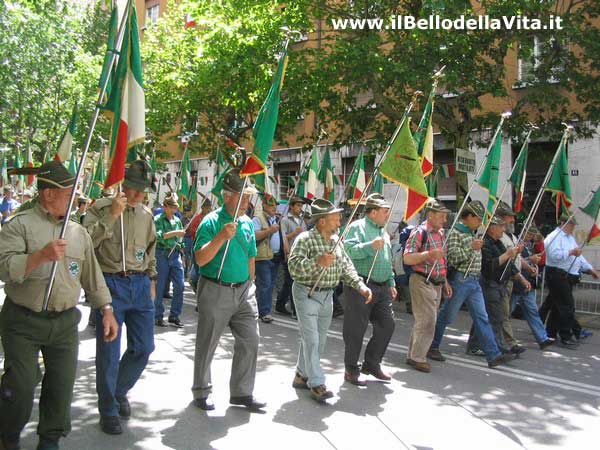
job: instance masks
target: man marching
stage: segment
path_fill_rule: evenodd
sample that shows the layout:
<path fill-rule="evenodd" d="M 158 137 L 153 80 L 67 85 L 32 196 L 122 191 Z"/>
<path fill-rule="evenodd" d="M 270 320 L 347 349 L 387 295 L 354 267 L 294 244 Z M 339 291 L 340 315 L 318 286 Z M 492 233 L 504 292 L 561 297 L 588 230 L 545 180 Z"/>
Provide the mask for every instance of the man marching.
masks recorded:
<path fill-rule="evenodd" d="M 230 403 L 246 407 L 253 412 L 267 406 L 253 397 L 259 341 L 258 317 L 254 286 L 256 246 L 253 221 L 244 215 L 251 195 L 258 191 L 247 182 L 244 189 L 244 180 L 240 178 L 238 169 L 232 169 L 223 180 L 223 206 L 207 215 L 198 228 L 194 247 L 196 262 L 200 269 L 201 277 L 197 288 L 198 322 L 194 362 L 194 378 L 192 390 L 195 405 L 204 410 L 214 410 L 214 405 L 209 397 L 212 390 L 210 366 L 221 336 L 228 325 L 235 339 L 230 386 Z M 229 245 L 225 254 L 226 245 L 229 240 Z"/>
<path fill-rule="evenodd" d="M 139 160 L 131 163 L 125 174 L 122 193 L 113 198 L 103 198 L 96 201 L 86 214 L 84 224 L 93 240 L 96 254 L 112 297 L 112 303 L 116 319 L 119 325 L 119 336 L 114 342 L 103 342 L 101 331 L 97 329 L 96 352 L 96 386 L 101 428 L 107 434 L 122 434 L 120 419 L 128 420 L 131 412 L 127 394 L 140 377 L 154 348 L 154 334 L 153 330 L 154 312 L 153 297 L 156 277 L 155 256 L 156 234 L 151 210 L 142 203 L 147 192 L 151 191 L 153 180 L 151 167 L 144 161 Z M 121 359 L 120 335 L 123 322 L 127 328 L 127 349 Z M 125 273 L 123 269 L 120 223 L 119 217 L 122 217 L 125 255 Z"/>
<path fill-rule="evenodd" d="M 114 341 L 119 328 L 112 311 L 110 295 L 95 256 L 91 238 L 80 224 L 68 220 L 65 239 L 58 239 L 75 179 L 59 161 L 53 161 L 41 166 L 37 174 L 38 200 L 33 207 L 15 215 L 4 225 L 0 234 L 0 277 L 5 283 L 6 298 L 0 314 L 0 334 L 4 351 L 4 374 L 0 383 L 0 447 L 18 450 L 20 434 L 30 417 L 33 405 L 35 389 L 42 376 L 38 361 L 40 351 L 44 361 L 44 371 L 39 405 L 38 450 L 57 450 L 59 438 L 67 435 L 71 428 L 70 411 L 78 354 L 78 325 L 81 315 L 77 307 L 82 286 L 90 303 L 101 311 L 100 339 L 106 342 Z M 57 262 L 56 275 L 46 311 L 43 305 L 53 262 Z"/>
<path fill-rule="evenodd" d="M 314 228 L 298 236 L 291 250 L 288 262 L 291 277 L 294 281 L 292 291 L 297 314 L 300 336 L 300 346 L 296 373 L 293 383 L 293 388 L 310 389 L 311 395 L 317 402 L 323 402 L 334 394 L 325 387 L 325 377 L 320 364 L 320 358 L 325 348 L 327 332 L 331 323 L 333 306 L 332 300 L 333 292 L 341 279 L 361 294 L 367 304 L 372 301 L 372 293 L 358 275 L 343 247 L 339 245 L 332 250 L 338 238 L 336 234 L 340 226 L 340 214 L 342 209 L 334 207 L 329 201 L 322 199 L 315 199 L 311 206 L 311 214 L 315 222 Z M 325 271 L 317 286 L 316 283 L 322 271 Z"/>
<path fill-rule="evenodd" d="M 396 291 L 391 259 L 392 256 L 390 238 L 384 227 L 388 222 L 391 206 L 381 194 L 375 193 L 368 196 L 365 207 L 365 217 L 348 225 L 348 230 L 344 244 L 345 249 L 359 275 L 371 290 L 373 297 L 371 302 L 365 303 L 363 295 L 356 289 L 350 286 L 344 286 L 344 314 L 343 335 L 345 346 L 345 380 L 355 385 L 364 386 L 365 382 L 359 379 L 359 372 L 370 374 L 381 380 L 388 381 L 392 378 L 382 371 L 380 365 L 395 328 L 392 307 L 392 302 L 396 295 Z M 363 338 L 370 321 L 373 327 L 373 334 L 366 348 L 362 368 L 358 364 L 361 351 Z"/>

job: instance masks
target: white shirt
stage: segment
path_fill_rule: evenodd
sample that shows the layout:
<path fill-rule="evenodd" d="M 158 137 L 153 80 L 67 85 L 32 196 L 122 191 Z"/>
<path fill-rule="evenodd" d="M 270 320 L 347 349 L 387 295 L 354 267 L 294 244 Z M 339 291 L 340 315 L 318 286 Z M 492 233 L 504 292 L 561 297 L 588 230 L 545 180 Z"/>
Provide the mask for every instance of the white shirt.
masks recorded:
<path fill-rule="evenodd" d="M 544 243 L 546 254 L 546 265 L 564 270 L 573 275 L 579 275 L 580 272 L 586 272 L 593 269 L 592 265 L 589 263 L 583 255 L 577 257 L 573 255 L 569 255 L 569 252 L 579 246 L 573 235 L 568 234 L 559 228 L 557 228 L 544 239 Z"/>

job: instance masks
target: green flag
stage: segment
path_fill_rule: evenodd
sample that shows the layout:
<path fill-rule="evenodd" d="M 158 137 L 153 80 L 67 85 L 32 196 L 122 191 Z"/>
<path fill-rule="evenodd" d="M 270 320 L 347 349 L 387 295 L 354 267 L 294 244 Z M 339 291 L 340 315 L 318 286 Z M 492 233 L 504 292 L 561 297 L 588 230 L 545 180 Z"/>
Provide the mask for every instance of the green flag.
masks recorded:
<path fill-rule="evenodd" d="M 259 192 L 264 193 L 268 191 L 266 185 L 266 179 L 264 171 L 263 173 L 258 173 L 251 176 L 251 179 L 255 187 Z"/>
<path fill-rule="evenodd" d="M 510 180 L 513 186 L 515 193 L 515 202 L 514 211 L 517 212 L 521 211 L 525 184 L 528 153 L 528 141 L 525 141 L 518 157 L 512 174 Z"/>
<path fill-rule="evenodd" d="M 8 170 L 6 158 L 4 153 L 2 153 L 2 157 L 0 167 L 0 186 L 4 186 L 8 184 L 9 184 L 8 174 Z"/>
<path fill-rule="evenodd" d="M 116 51 L 116 40 L 118 29 L 118 12 L 116 4 L 112 10 L 109 24 L 109 28 L 107 45 L 107 49 L 104 60 L 101 75 L 98 84 L 98 88 L 101 89 L 106 79 L 108 78 L 108 80 L 104 96 L 101 102 L 106 102 L 110 94 L 112 86 L 112 78 L 115 71 L 115 64 L 109 72 L 109 65 L 111 58 L 111 54 Z"/>
<path fill-rule="evenodd" d="M 265 172 L 267 168 L 267 161 L 272 145 L 277 123 L 280 100 L 281 89 L 283 84 L 287 62 L 287 48 L 286 46 L 279 61 L 277 70 L 272 84 L 265 101 L 260 109 L 255 123 L 253 129 L 253 134 L 255 141 L 252 154 L 246 162 L 240 173 L 241 177 Z"/>
<path fill-rule="evenodd" d="M 230 168 L 226 167 L 217 178 L 217 179 L 212 189 L 211 188 L 211 193 L 217 198 L 217 202 L 220 207 L 223 203 L 222 192 L 221 192 L 223 188 L 223 181 L 225 177 L 230 170 Z"/>
<path fill-rule="evenodd" d="M 433 173 L 428 177 L 426 179 L 426 184 L 428 192 L 429 197 L 437 197 L 437 192 L 439 173 L 439 168 L 435 168 Z"/>
<path fill-rule="evenodd" d="M 77 152 L 73 151 L 69 160 L 67 168 L 72 175 L 76 175 L 78 169 L 77 156 Z"/>
<path fill-rule="evenodd" d="M 335 196 L 333 168 L 330 153 L 328 148 L 327 148 L 323 157 L 322 163 L 319 171 L 318 178 L 320 182 L 324 184 L 324 191 L 323 198 L 333 203 L 335 202 Z"/>
<path fill-rule="evenodd" d="M 397 184 L 404 185 L 407 189 L 407 200 L 404 220 L 407 221 L 411 218 L 423 208 L 427 202 L 428 196 L 419 158 L 415 144 L 410 129 L 409 119 L 405 119 L 400 131 L 393 142 L 392 142 L 384 160 L 379 166 L 379 170 L 384 177 Z"/>
<path fill-rule="evenodd" d="M 309 199 L 314 199 L 318 197 L 317 193 L 318 177 L 319 168 L 318 159 L 318 149 L 315 147 L 312 152 L 310 162 L 306 169 L 306 176 L 304 189 L 306 194 L 305 197 Z"/>
<path fill-rule="evenodd" d="M 14 163 L 14 168 L 21 168 L 24 166 L 23 165 L 20 152 L 17 148 Z M 17 178 L 17 190 L 21 190 L 25 189 L 25 177 L 22 175 L 18 175 Z"/>
<path fill-rule="evenodd" d="M 379 171 L 375 174 L 375 177 L 372 184 L 371 193 L 378 193 L 383 195 L 383 186 L 384 182 L 382 177 Z"/>
<path fill-rule="evenodd" d="M 495 204 L 497 200 L 497 196 L 498 180 L 500 163 L 502 144 L 502 130 L 497 133 L 496 139 L 488 155 L 484 168 L 478 181 L 477 181 L 480 186 L 488 191 L 488 202 L 486 210 L 486 215 L 483 221 L 485 225 L 491 216 Z"/>
<path fill-rule="evenodd" d="M 101 152 L 95 167 L 90 193 L 89 195 L 90 199 L 97 199 L 101 198 L 103 187 L 104 189 L 105 174 L 103 156 Z"/>
<path fill-rule="evenodd" d="M 421 159 L 421 163 L 422 171 L 425 177 L 429 176 L 433 170 L 433 135 L 432 116 L 434 105 L 435 93 L 437 82 L 436 80 L 428 98 L 428 101 L 414 136 L 418 154 Z"/>
<path fill-rule="evenodd" d="M 189 156 L 189 150 L 186 144 L 181 164 L 180 181 L 178 192 L 184 197 L 190 200 L 191 188 L 192 181 L 191 176 L 191 164 Z"/>
<path fill-rule="evenodd" d="M 559 153 L 549 181 L 545 188 L 546 191 L 552 192 L 556 207 L 556 215 L 557 221 L 562 211 L 563 212 L 567 212 L 572 202 L 567 155 L 566 152 L 566 137 L 562 137 L 558 150 Z"/>

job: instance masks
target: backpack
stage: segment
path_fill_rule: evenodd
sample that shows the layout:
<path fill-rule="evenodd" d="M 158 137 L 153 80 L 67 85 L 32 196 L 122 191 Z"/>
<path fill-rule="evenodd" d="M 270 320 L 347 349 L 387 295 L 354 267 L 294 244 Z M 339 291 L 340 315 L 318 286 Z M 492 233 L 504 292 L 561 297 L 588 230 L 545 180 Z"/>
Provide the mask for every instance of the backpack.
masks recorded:
<path fill-rule="evenodd" d="M 410 276 L 414 271 L 412 266 L 403 263 L 403 254 L 408 240 L 412 231 L 416 227 L 412 225 L 408 225 L 400 232 L 398 240 L 399 245 L 399 249 L 393 257 L 393 265 L 396 276 L 396 280 L 397 284 L 401 284 L 407 286 Z M 426 242 L 427 238 L 427 231 L 423 229 L 421 238 L 422 242 Z"/>

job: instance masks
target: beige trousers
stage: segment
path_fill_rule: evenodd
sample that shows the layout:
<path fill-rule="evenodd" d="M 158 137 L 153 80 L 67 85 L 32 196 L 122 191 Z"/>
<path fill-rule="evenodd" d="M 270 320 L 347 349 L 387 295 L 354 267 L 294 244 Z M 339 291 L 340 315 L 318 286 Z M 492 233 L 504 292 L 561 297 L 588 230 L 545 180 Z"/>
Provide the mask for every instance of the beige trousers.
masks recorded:
<path fill-rule="evenodd" d="M 418 362 L 426 362 L 426 355 L 429 349 L 434 336 L 437 313 L 441 296 L 441 290 L 442 286 L 436 286 L 431 283 L 427 283 L 425 278 L 417 274 L 411 274 L 409 281 L 409 286 L 412 303 L 412 308 L 414 319 L 414 323 L 410 338 L 407 357 Z"/>

